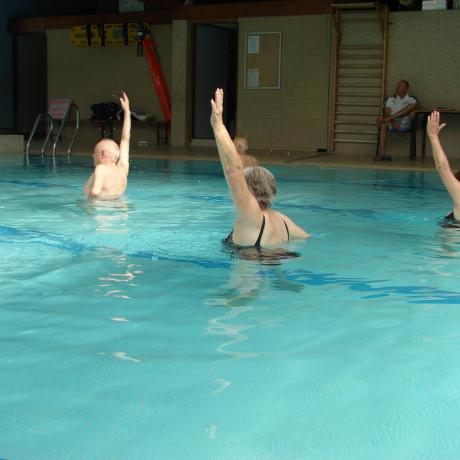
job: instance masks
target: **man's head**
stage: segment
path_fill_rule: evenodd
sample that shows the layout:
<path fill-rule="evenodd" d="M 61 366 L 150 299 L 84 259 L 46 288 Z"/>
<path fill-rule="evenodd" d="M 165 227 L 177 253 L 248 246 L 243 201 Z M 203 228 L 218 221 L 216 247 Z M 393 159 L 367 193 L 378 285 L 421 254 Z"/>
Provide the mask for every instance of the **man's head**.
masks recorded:
<path fill-rule="evenodd" d="M 118 160 L 120 153 L 119 147 L 117 143 L 110 139 L 103 139 L 95 145 L 93 153 L 94 165 L 116 163 Z"/>
<path fill-rule="evenodd" d="M 456 178 L 459 182 L 460 180 L 460 170 L 456 172 L 455 175 Z"/>
<path fill-rule="evenodd" d="M 244 174 L 249 190 L 256 199 L 263 210 L 270 207 L 274 199 L 277 192 L 276 183 L 275 179 L 272 173 L 265 168 L 258 166 L 256 167 L 248 167 L 244 169 Z"/>
<path fill-rule="evenodd" d="M 401 98 L 405 97 L 408 93 L 409 87 L 410 86 L 408 81 L 406 80 L 401 80 L 397 83 L 395 91 L 398 96 L 399 94 L 400 98 Z"/>
<path fill-rule="evenodd" d="M 240 155 L 246 154 L 248 150 L 248 143 L 247 138 L 243 137 L 236 137 L 233 141 L 234 144 L 237 151 Z"/>

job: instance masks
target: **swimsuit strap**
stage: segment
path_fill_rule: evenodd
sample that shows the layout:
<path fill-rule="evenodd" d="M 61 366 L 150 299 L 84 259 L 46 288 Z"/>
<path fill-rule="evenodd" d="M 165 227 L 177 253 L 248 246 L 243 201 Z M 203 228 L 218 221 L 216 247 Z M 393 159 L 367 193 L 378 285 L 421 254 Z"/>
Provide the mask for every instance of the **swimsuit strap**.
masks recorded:
<path fill-rule="evenodd" d="M 234 244 L 233 239 L 233 229 L 230 233 L 223 241 L 224 244 L 232 245 Z"/>
<path fill-rule="evenodd" d="M 254 246 L 257 248 L 259 248 L 261 247 L 260 242 L 261 244 L 261 239 L 264 231 L 265 225 L 265 215 L 263 215 L 263 219 L 261 227 L 258 238 Z"/>
<path fill-rule="evenodd" d="M 283 221 L 287 232 L 288 240 L 289 242 L 290 236 L 289 230 L 288 226 L 284 220 L 283 218 Z"/>

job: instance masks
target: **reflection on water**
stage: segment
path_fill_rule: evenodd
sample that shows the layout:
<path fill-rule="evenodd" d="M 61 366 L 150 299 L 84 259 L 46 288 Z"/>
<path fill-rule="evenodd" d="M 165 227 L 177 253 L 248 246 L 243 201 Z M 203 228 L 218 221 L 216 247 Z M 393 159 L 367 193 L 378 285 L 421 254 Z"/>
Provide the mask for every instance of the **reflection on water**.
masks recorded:
<path fill-rule="evenodd" d="M 240 260 L 236 260 L 230 269 L 228 282 L 222 287 L 222 291 L 214 298 L 208 298 L 207 304 L 218 306 L 234 307 L 248 304 L 259 297 L 262 282 L 262 278 L 259 264 Z"/>
<path fill-rule="evenodd" d="M 135 279 L 139 275 L 143 274 L 140 265 L 128 262 L 128 255 L 117 249 L 101 246 L 93 256 L 102 259 L 109 259 L 111 263 L 106 265 L 112 268 L 103 273 L 96 273 L 96 277 L 98 281 L 98 294 L 104 297 L 111 297 L 119 299 L 129 299 L 132 297 L 128 293 L 130 287 L 136 287 Z M 122 198 L 115 200 L 91 200 L 81 199 L 76 203 L 84 212 L 91 221 L 95 223 L 94 232 L 105 233 L 104 239 L 116 234 L 129 234 L 130 230 L 129 225 L 129 215 L 133 208 L 128 200 Z M 106 245 L 111 241 L 108 238 Z M 116 269 L 113 268 L 114 264 Z"/>
<path fill-rule="evenodd" d="M 126 318 L 122 317 L 111 317 L 110 319 L 115 322 L 128 322 L 130 321 Z"/>
<path fill-rule="evenodd" d="M 232 265 L 229 274 L 229 279 L 222 291 L 217 297 L 207 299 L 207 304 L 211 305 L 232 307 L 239 306 L 244 306 L 259 298 L 272 289 L 279 290 L 286 290 L 298 293 L 305 287 L 303 284 L 287 279 L 284 268 L 279 259 L 276 261 L 276 265 L 243 260 L 237 258 Z"/>
<path fill-rule="evenodd" d="M 208 321 L 208 325 L 206 329 L 207 334 L 215 336 L 222 336 L 226 339 L 216 347 L 216 351 L 221 354 L 226 355 L 234 359 L 246 359 L 255 358 L 263 354 L 259 352 L 241 351 L 227 349 L 230 347 L 248 340 L 247 332 L 251 329 L 255 327 L 255 324 L 251 324 L 251 321 L 245 321 L 239 316 L 252 311 L 256 308 L 254 307 L 234 307 L 227 311 L 222 315 Z M 234 322 L 236 318 L 239 320 L 239 324 Z"/>
<path fill-rule="evenodd" d="M 217 385 L 217 388 L 211 392 L 213 393 L 211 394 L 218 394 L 222 392 L 231 386 L 232 382 L 228 380 L 221 378 L 217 379 L 213 382 Z"/>
<path fill-rule="evenodd" d="M 264 352 L 248 351 L 238 351 L 234 349 L 235 345 L 248 341 L 250 330 L 260 326 L 266 326 L 267 322 L 259 317 L 254 317 L 252 313 L 265 310 L 265 307 L 250 306 L 250 304 L 260 298 L 265 298 L 269 305 L 271 301 L 269 298 L 273 289 L 278 290 L 287 290 L 298 293 L 306 286 L 299 283 L 286 279 L 282 265 L 268 265 L 237 259 L 231 268 L 228 281 L 222 288 L 218 295 L 208 298 L 205 304 L 220 307 L 231 307 L 218 316 L 209 320 L 205 331 L 209 335 L 224 337 L 224 341 L 215 348 L 217 352 L 235 359 L 250 359 L 264 355 Z M 281 319 L 281 313 L 278 318 L 271 313 L 269 322 L 271 326 Z"/>
<path fill-rule="evenodd" d="M 118 233 L 127 233 L 128 230 L 127 223 L 132 207 L 131 203 L 123 197 L 116 200 L 91 200 L 83 199 L 79 200 L 77 204 L 86 214 L 94 219 L 97 225 L 96 227 L 96 231 L 101 232 Z"/>
<path fill-rule="evenodd" d="M 440 254 L 439 256 L 452 258 L 456 259 L 460 259 L 460 227 L 458 228 L 444 228 L 439 230 L 437 235 L 440 243 L 438 247 Z"/>
<path fill-rule="evenodd" d="M 99 282 L 98 287 L 103 288 L 102 290 L 101 296 L 125 299 L 129 299 L 132 297 L 128 295 L 129 288 L 138 286 L 134 282 L 137 276 L 138 276 L 144 273 L 140 269 L 141 265 L 127 262 L 127 256 L 122 254 L 105 253 L 102 257 L 105 258 L 109 258 L 120 268 L 116 272 L 112 268 L 109 273 L 105 273 L 97 278 Z"/>
<path fill-rule="evenodd" d="M 134 358 L 127 355 L 126 352 L 115 352 L 114 351 L 113 356 L 121 360 L 133 362 L 138 363 L 142 362 L 138 359 Z"/>

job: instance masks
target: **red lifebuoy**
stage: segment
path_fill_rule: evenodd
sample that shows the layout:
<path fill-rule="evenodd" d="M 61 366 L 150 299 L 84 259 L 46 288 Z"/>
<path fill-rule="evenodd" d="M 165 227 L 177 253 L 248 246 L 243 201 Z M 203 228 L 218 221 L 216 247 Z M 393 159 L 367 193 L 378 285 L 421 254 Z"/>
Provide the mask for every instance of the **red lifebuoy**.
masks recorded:
<path fill-rule="evenodd" d="M 143 38 L 142 43 L 143 49 L 148 62 L 149 68 L 164 117 L 165 121 L 169 123 L 171 120 L 171 110 L 169 94 L 165 78 L 155 48 L 155 41 L 148 35 Z"/>

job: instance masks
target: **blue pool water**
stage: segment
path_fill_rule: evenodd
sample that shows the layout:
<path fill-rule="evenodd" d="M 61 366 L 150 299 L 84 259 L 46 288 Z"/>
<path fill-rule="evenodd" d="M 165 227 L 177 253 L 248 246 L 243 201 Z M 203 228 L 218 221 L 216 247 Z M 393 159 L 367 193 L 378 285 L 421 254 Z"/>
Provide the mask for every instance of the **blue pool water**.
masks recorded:
<path fill-rule="evenodd" d="M 276 206 L 312 233 L 310 241 L 288 245 L 302 256 L 274 266 L 236 259 L 219 244 L 233 226 L 234 210 L 218 163 L 134 160 L 126 197 L 115 203 L 87 203 L 80 194 L 91 169 L 91 158 L 73 158 L 71 164 L 59 164 L 55 173 L 36 158 L 26 170 L 17 156 L 0 159 L 0 260 L 0 459 L 135 459 L 262 460 L 459 459 L 460 451 L 460 231 L 440 228 L 435 221 L 450 210 L 450 201 L 435 173 L 324 169 L 311 167 L 271 167 L 278 180 L 279 196 Z"/>

